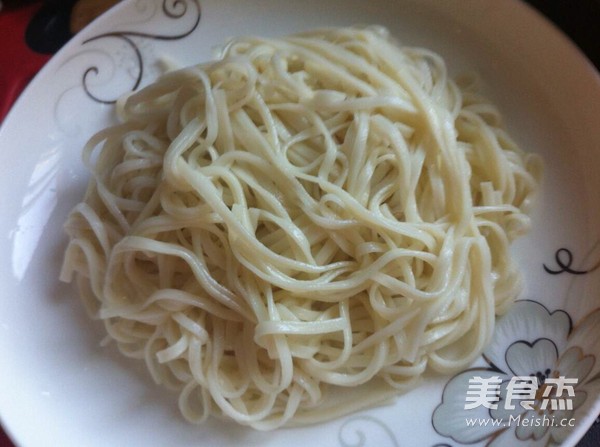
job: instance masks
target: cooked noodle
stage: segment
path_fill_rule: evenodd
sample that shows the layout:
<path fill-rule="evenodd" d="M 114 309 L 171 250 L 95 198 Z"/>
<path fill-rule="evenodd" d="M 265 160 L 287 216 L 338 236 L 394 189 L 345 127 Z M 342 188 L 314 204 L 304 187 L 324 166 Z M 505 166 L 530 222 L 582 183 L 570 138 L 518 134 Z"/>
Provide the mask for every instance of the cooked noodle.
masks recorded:
<path fill-rule="evenodd" d="M 194 423 L 219 414 L 259 429 L 316 422 L 374 404 L 414 385 L 427 369 L 449 374 L 467 366 L 481 353 L 493 332 L 495 315 L 505 312 L 521 289 L 520 273 L 509 252 L 509 242 L 529 229 L 531 200 L 539 182 L 540 164 L 537 156 L 524 154 L 502 129 L 498 110 L 479 96 L 467 81 L 460 84 L 449 79 L 443 59 L 428 50 L 397 46 L 382 28 L 319 30 L 282 39 L 238 38 L 226 45 L 221 60 L 168 73 L 155 83 L 123 99 L 116 107 L 121 124 L 99 132 L 85 147 L 84 158 L 93 175 L 84 200 L 75 207 L 66 225 L 70 238 L 61 278 L 67 282 L 75 277 L 89 313 L 103 321 L 109 336 L 125 355 L 144 360 L 155 381 L 179 390 L 182 415 Z"/>

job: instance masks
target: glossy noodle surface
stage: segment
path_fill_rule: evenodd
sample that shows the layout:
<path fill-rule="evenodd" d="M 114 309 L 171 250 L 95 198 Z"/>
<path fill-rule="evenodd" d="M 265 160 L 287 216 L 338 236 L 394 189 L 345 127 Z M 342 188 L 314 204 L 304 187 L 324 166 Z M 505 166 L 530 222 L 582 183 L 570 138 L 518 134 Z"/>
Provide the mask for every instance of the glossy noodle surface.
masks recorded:
<path fill-rule="evenodd" d="M 117 111 L 121 124 L 94 135 L 83 152 L 92 175 L 84 200 L 74 208 L 66 227 L 70 236 L 61 279 L 75 280 L 90 314 L 104 322 L 108 335 L 125 355 L 144 360 L 155 381 L 178 390 L 180 410 L 187 419 L 197 423 L 214 414 L 263 430 L 322 421 L 377 403 L 413 386 L 427 369 L 447 374 L 464 368 L 480 354 L 493 333 L 495 316 L 506 311 L 520 291 L 522 277 L 509 251 L 511 240 L 530 229 L 529 213 L 541 171 L 538 157 L 523 152 L 504 131 L 498 110 L 476 92 L 476 82 L 450 80 L 443 58 L 427 50 L 398 45 L 381 27 L 322 29 L 280 39 L 238 38 L 227 44 L 220 60 L 170 72 L 151 85 L 119 101 Z"/>

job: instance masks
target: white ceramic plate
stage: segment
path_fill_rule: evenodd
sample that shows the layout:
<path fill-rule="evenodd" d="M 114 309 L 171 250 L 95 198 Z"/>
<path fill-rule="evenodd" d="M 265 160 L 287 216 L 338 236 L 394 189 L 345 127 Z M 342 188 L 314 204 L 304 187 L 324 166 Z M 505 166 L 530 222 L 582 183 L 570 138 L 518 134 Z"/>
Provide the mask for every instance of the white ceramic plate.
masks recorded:
<path fill-rule="evenodd" d="M 386 0 L 318 0 L 288 1 L 200 0 L 201 10 L 194 0 L 127 0 L 88 27 L 51 60 L 25 92 L 4 123 L 0 133 L 0 253 L 0 407 L 2 423 L 20 446 L 278 445 L 363 446 L 369 445 L 456 446 L 468 443 L 515 446 L 541 444 L 573 434 L 564 444 L 573 445 L 599 413 L 600 329 L 600 270 L 600 203 L 597 199 L 600 165 L 600 83 L 597 73 L 565 38 L 530 9 L 517 1 L 477 0 L 436 1 Z M 452 377 L 430 378 L 393 404 L 309 428 L 260 433 L 215 420 L 201 427 L 187 425 L 178 415 L 175 396 L 154 386 L 140 364 L 120 358 L 112 348 L 101 348 L 102 328 L 87 319 L 71 287 L 57 281 L 65 239 L 61 226 L 68 212 L 81 197 L 88 178 L 80 160 L 80 148 L 93 132 L 114 120 L 112 105 L 101 103 L 153 79 L 161 72 L 156 61 L 164 56 L 184 66 L 211 58 L 211 48 L 236 34 L 281 35 L 322 25 L 383 24 L 404 43 L 429 47 L 444 56 L 453 73 L 475 70 L 482 75 L 488 96 L 500 106 L 508 128 L 523 147 L 544 156 L 546 166 L 544 182 L 531 233 L 513 247 L 528 281 L 523 299 L 500 324 L 493 343 L 473 369 Z M 570 411 L 488 411 L 486 407 L 464 410 L 469 378 L 500 379 L 503 394 L 512 377 L 538 373 L 540 377 L 559 375 L 576 380 Z M 535 414 L 567 417 L 576 427 L 529 427 L 523 421 Z M 508 422 L 513 416 L 512 425 L 468 427 L 464 419 L 472 416 Z"/>

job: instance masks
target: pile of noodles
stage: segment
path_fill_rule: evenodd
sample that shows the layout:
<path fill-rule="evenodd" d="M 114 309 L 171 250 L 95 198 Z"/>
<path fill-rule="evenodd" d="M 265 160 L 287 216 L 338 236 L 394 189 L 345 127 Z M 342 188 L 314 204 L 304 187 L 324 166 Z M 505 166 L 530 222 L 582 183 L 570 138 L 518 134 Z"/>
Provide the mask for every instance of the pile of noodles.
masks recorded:
<path fill-rule="evenodd" d="M 61 279 L 76 279 L 82 298 L 92 315 L 104 322 L 109 337 L 125 355 L 144 360 L 155 381 L 179 390 L 179 407 L 187 420 L 199 422 L 214 414 L 260 429 L 317 422 L 372 405 L 411 386 L 428 369 L 446 374 L 467 367 L 481 352 L 493 332 L 495 315 L 505 312 L 520 290 L 520 273 L 508 250 L 510 242 L 530 227 L 529 209 L 538 184 L 540 165 L 538 158 L 521 151 L 501 127 L 499 113 L 467 84 L 460 85 L 449 79 L 443 59 L 428 50 L 398 46 L 381 27 L 318 30 L 281 39 L 241 38 L 229 42 L 218 61 L 170 72 L 150 86 L 123 99 L 117 106 L 121 124 L 98 132 L 85 148 L 84 159 L 93 174 L 84 200 L 74 208 L 66 226 L 70 237 Z"/>

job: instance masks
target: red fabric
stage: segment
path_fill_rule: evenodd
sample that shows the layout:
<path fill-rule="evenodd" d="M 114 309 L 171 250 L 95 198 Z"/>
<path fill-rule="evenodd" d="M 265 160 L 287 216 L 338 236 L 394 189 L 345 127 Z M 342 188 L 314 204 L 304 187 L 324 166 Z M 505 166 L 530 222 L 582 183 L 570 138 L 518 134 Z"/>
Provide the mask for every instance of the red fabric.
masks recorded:
<path fill-rule="evenodd" d="M 6 434 L 0 429 L 0 447 L 13 447 L 13 445 L 12 443 Z"/>
<path fill-rule="evenodd" d="M 9 110 L 24 88 L 51 56 L 36 53 L 27 47 L 25 40 L 25 31 L 30 19 L 41 6 L 42 2 L 38 1 L 22 7 L 7 8 L 6 6 L 0 12 L 0 123 L 4 118 Z"/>

